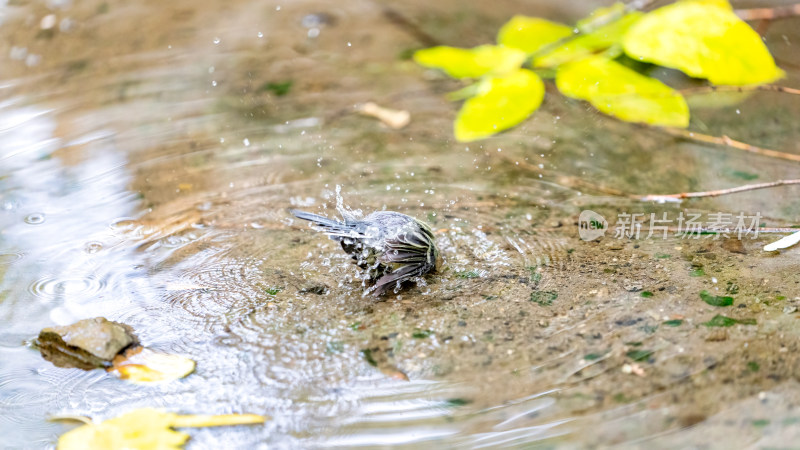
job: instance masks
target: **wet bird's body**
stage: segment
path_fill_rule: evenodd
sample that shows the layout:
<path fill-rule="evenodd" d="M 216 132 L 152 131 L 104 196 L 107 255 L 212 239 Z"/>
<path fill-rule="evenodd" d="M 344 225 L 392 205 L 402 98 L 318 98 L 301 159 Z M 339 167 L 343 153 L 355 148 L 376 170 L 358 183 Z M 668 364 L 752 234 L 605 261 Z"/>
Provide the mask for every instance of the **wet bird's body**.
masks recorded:
<path fill-rule="evenodd" d="M 439 252 L 435 245 L 433 233 L 427 225 L 407 215 L 390 211 L 381 211 L 375 212 L 360 220 L 346 218 L 341 222 L 322 216 L 292 209 L 291 213 L 298 218 L 309 221 L 333 239 L 340 242 L 343 249 L 352 256 L 358 266 L 368 271 L 369 278 L 376 281 L 373 288 L 377 296 L 404 282 L 437 269 L 441 262 Z"/>

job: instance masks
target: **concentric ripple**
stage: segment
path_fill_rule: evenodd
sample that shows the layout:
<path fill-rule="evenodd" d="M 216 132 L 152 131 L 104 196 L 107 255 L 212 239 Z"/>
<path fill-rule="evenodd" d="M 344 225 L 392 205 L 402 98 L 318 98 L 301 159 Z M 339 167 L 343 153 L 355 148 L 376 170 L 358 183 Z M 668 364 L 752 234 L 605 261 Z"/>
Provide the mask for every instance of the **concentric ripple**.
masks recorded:
<path fill-rule="evenodd" d="M 21 260 L 24 256 L 24 254 L 20 252 L 21 253 L 10 252 L 12 253 L 0 253 L 0 265 L 10 265 L 15 263 Z"/>
<path fill-rule="evenodd" d="M 45 277 L 36 281 L 29 286 L 28 291 L 37 297 L 45 300 L 49 300 L 65 296 L 76 297 L 90 297 L 96 295 L 100 292 L 105 289 L 106 285 L 104 281 L 90 275 L 83 277 Z"/>
<path fill-rule="evenodd" d="M 166 286 L 166 300 L 170 306 L 183 310 L 189 316 L 189 320 L 196 325 L 201 325 L 209 329 L 215 328 L 226 321 L 225 318 L 243 315 L 251 308 L 256 299 L 266 296 L 261 285 L 262 275 L 254 260 L 220 259 L 215 256 L 208 256 L 200 265 L 168 282 Z"/>

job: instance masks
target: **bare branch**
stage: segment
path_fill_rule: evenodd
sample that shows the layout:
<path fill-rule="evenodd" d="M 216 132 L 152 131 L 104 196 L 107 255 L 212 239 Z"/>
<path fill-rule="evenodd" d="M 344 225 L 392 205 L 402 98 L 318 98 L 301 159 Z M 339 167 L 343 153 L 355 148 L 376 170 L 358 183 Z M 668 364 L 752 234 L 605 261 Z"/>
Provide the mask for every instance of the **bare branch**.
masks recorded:
<path fill-rule="evenodd" d="M 546 45 L 527 57 L 529 62 L 546 54 L 567 43 L 581 36 L 596 30 L 601 27 L 614 22 L 620 19 L 631 12 L 645 10 L 648 6 L 660 0 L 633 0 L 625 4 L 622 10 L 616 13 L 611 13 L 598 20 L 593 21 L 590 28 L 582 30 L 578 29 L 572 34 L 556 41 Z"/>
<path fill-rule="evenodd" d="M 793 5 L 782 6 L 771 8 L 738 9 L 733 12 L 742 19 L 746 21 L 765 20 L 773 20 L 800 15 L 800 4 L 795 4 Z"/>
<path fill-rule="evenodd" d="M 391 23 L 414 38 L 423 45 L 429 47 L 441 45 L 438 39 L 437 39 L 426 32 L 415 23 L 409 19 L 395 8 L 378 3 L 385 18 Z"/>
<path fill-rule="evenodd" d="M 800 89 L 791 88 L 787 87 L 769 84 L 764 85 L 738 86 L 731 86 L 727 85 L 719 86 L 712 85 L 683 89 L 679 91 L 682 95 L 689 95 L 704 94 L 714 92 L 738 92 L 761 91 L 768 91 L 785 93 L 795 95 L 800 95 Z"/>
<path fill-rule="evenodd" d="M 800 162 L 800 155 L 787 153 L 759 147 L 749 144 L 734 140 L 727 136 L 713 136 L 683 129 L 666 127 L 657 128 L 668 134 L 693 141 L 701 142 L 730 147 L 749 152 L 775 158 L 797 162 Z"/>
<path fill-rule="evenodd" d="M 742 192 L 781 186 L 792 185 L 796 185 L 800 184 L 800 179 L 793 179 L 791 180 L 780 180 L 771 182 L 747 185 L 724 189 L 700 192 L 687 192 L 676 194 L 652 194 L 641 196 L 630 196 L 633 198 L 643 201 L 668 202 L 678 201 L 689 198 L 716 197 L 716 196 L 733 194 Z"/>

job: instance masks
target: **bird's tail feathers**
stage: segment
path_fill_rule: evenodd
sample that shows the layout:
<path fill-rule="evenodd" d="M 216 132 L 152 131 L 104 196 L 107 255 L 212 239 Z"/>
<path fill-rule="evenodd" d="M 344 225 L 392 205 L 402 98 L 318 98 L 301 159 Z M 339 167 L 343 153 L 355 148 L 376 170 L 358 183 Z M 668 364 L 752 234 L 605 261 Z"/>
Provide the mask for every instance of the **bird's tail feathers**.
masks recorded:
<path fill-rule="evenodd" d="M 318 227 L 323 231 L 331 235 L 339 235 L 344 236 L 349 234 L 352 227 L 351 227 L 345 223 L 341 222 L 319 215 L 294 209 L 289 211 L 296 217 L 300 219 L 309 221 Z"/>

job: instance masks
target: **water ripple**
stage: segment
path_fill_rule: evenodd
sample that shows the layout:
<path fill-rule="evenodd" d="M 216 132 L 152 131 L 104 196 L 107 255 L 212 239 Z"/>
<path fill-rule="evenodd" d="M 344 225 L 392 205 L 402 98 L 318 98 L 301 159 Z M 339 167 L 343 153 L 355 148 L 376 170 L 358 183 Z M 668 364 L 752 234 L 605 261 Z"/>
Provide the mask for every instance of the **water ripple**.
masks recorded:
<path fill-rule="evenodd" d="M 0 253 L 0 265 L 10 265 L 15 263 L 21 260 L 24 256 L 24 254 L 20 252 L 21 253 Z"/>
<path fill-rule="evenodd" d="M 28 291 L 37 297 L 48 300 L 66 296 L 78 296 L 89 297 L 94 296 L 106 288 L 106 282 L 91 275 L 82 277 L 53 277 L 49 276 L 37 280 L 29 286 Z"/>

